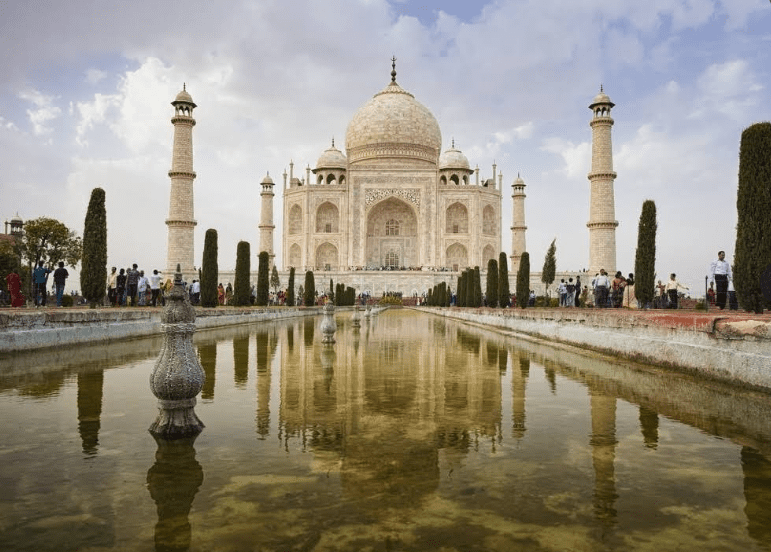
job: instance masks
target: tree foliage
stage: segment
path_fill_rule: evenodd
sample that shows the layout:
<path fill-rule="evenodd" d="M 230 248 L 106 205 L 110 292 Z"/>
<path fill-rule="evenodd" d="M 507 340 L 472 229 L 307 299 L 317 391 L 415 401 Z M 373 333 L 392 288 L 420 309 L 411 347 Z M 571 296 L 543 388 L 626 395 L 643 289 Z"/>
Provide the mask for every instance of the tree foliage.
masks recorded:
<path fill-rule="evenodd" d="M 499 289 L 499 299 L 498 303 L 501 308 L 506 308 L 510 306 L 510 292 L 509 281 L 508 260 L 505 252 L 501 252 L 499 256 L 499 261 L 498 265 L 499 273 L 498 283 Z"/>
<path fill-rule="evenodd" d="M 294 287 L 295 281 L 295 267 L 290 267 L 289 279 L 288 284 L 286 298 L 286 302 L 285 302 L 287 306 L 295 306 L 295 291 Z"/>
<path fill-rule="evenodd" d="M 548 297 L 548 287 L 554 282 L 556 275 L 556 237 L 552 242 L 547 251 L 545 258 L 541 276 L 541 280 L 545 285 L 545 293 Z"/>
<path fill-rule="evenodd" d="M 766 303 L 761 291 L 760 276 L 771 261 L 771 121 L 751 125 L 742 132 L 739 156 L 739 177 L 737 197 L 737 208 L 738 216 L 733 273 L 733 280 L 738 299 L 743 309 L 761 314 Z"/>
<path fill-rule="evenodd" d="M 498 262 L 494 259 L 489 259 L 487 268 L 486 289 L 486 294 L 485 292 L 488 307 L 497 307 L 499 298 L 499 292 L 498 288 L 499 284 L 498 279 Z"/>
<path fill-rule="evenodd" d="M 218 237 L 216 229 L 208 229 L 205 235 L 200 283 L 201 285 L 201 306 L 208 308 L 212 308 L 218 305 Z"/>
<path fill-rule="evenodd" d="M 635 295 L 638 301 L 645 307 L 653 302 L 655 286 L 656 233 L 657 231 L 656 210 L 655 202 L 647 199 L 643 204 L 638 227 L 638 241 L 635 258 Z"/>
<path fill-rule="evenodd" d="M 277 269 L 274 264 L 271 271 L 270 282 L 270 286 L 274 289 L 274 293 L 278 294 L 281 284 L 280 278 Z"/>
<path fill-rule="evenodd" d="M 526 308 L 528 304 L 529 298 L 530 272 L 529 254 L 527 252 L 523 252 L 521 257 L 519 270 L 517 274 L 516 295 L 517 305 L 521 308 Z"/>
<path fill-rule="evenodd" d="M 8 292 L 6 277 L 9 274 L 14 271 L 21 275 L 25 272 L 21 270 L 20 260 L 11 242 L 5 241 L 0 241 L 0 288 L 4 293 Z"/>
<path fill-rule="evenodd" d="M 482 306 L 482 296 L 481 279 L 479 266 L 475 266 L 472 272 L 473 287 L 472 306 L 477 307 Z"/>
<path fill-rule="evenodd" d="M 255 305 L 260 306 L 267 306 L 269 299 L 269 268 L 270 258 L 268 252 L 264 251 L 259 253 L 258 260 L 258 273 Z"/>
<path fill-rule="evenodd" d="M 245 241 L 239 241 L 237 245 L 236 267 L 235 272 L 235 279 L 233 291 L 234 297 L 234 306 L 246 306 L 250 304 L 251 291 L 250 280 L 251 265 L 250 264 L 250 244 Z"/>
<path fill-rule="evenodd" d="M 16 241 L 15 248 L 17 253 L 29 266 L 37 266 L 38 262 L 43 261 L 50 269 L 61 261 L 73 268 L 80 262 L 82 254 L 82 240 L 63 223 L 55 219 L 42 217 L 25 222 L 22 238 Z"/>
<path fill-rule="evenodd" d="M 309 306 L 315 305 L 315 279 L 314 275 L 312 271 L 307 271 L 305 277 L 305 281 L 303 299 L 304 305 Z"/>
<path fill-rule="evenodd" d="M 106 291 L 107 263 L 107 227 L 105 201 L 105 191 L 101 188 L 96 188 L 92 191 L 85 219 L 82 246 L 82 261 L 80 275 L 80 282 L 82 294 L 89 302 L 92 309 L 104 299 Z"/>

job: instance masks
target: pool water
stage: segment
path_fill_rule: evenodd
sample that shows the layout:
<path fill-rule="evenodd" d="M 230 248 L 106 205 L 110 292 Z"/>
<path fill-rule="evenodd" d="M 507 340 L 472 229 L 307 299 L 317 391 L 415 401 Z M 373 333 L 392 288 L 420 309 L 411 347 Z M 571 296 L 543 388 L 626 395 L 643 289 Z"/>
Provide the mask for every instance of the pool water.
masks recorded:
<path fill-rule="evenodd" d="M 148 380 L 163 341 L 157 338 L 25 354 L 0 360 L 0 550 L 29 551 L 185 550 L 198 551 L 566 551 L 771 550 L 771 396 L 563 347 L 555 347 L 409 310 L 389 310 L 353 329 L 349 313 L 338 313 L 335 346 L 321 344 L 320 317 L 196 332 L 194 344 L 207 377 L 195 411 L 206 426 L 198 439 L 158 443 L 147 431 L 158 411 Z"/>

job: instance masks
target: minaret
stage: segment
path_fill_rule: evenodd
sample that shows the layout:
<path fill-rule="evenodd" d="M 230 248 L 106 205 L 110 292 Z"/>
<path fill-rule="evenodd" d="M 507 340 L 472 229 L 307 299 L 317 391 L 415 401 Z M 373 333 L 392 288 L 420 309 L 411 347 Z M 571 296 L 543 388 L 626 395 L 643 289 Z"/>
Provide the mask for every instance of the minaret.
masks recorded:
<path fill-rule="evenodd" d="M 611 116 L 611 109 L 614 105 L 601 87 L 600 92 L 589 107 L 594 114 L 590 124 L 592 131 L 592 157 L 591 170 L 588 176 L 590 183 L 590 219 L 588 223 L 590 243 L 589 266 L 590 273 L 596 273 L 603 267 L 610 275 L 616 271 L 616 253 L 615 230 L 619 223 L 615 219 L 614 196 L 614 181 L 616 177 L 613 167 L 611 129 L 614 122 Z"/>
<path fill-rule="evenodd" d="M 512 185 L 512 224 L 511 228 L 512 236 L 512 241 L 510 261 L 510 266 L 512 270 L 518 269 L 522 253 L 526 251 L 526 245 L 525 232 L 527 228 L 525 224 L 525 212 L 524 201 L 526 196 L 524 191 L 525 187 L 524 180 L 519 175 Z"/>
<path fill-rule="evenodd" d="M 192 130 L 196 123 L 192 115 L 196 105 L 183 84 L 183 89 L 171 103 L 175 109 L 175 114 L 171 121 L 174 127 L 172 167 L 168 174 L 171 180 L 169 215 L 166 221 L 168 230 L 166 276 L 171 277 L 175 272 L 178 263 L 184 278 L 188 278 L 195 274 L 194 269 L 194 228 L 197 223 L 194 219 L 194 203 L 193 184 L 196 174 L 193 170 L 193 153 Z"/>
<path fill-rule="evenodd" d="M 260 194 L 261 198 L 261 217 L 259 226 L 260 244 L 259 252 L 266 251 L 269 255 L 269 270 L 271 270 L 274 264 L 275 256 L 273 248 L 273 233 L 275 226 L 273 223 L 273 203 L 274 193 L 273 191 L 274 183 L 268 174 L 261 182 L 262 190 Z"/>

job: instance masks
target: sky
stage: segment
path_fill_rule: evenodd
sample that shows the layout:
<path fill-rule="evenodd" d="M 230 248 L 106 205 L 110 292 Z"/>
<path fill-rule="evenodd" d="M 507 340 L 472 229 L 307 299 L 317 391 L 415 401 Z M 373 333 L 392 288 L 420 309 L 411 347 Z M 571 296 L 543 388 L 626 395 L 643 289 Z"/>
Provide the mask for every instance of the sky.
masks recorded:
<path fill-rule="evenodd" d="M 579 270 L 588 266 L 589 171 L 591 159 L 590 103 L 601 86 L 615 104 L 613 134 L 618 270 L 633 272 L 640 211 L 646 198 L 656 201 L 658 226 L 656 269 L 660 279 L 672 271 L 697 293 L 719 248 L 732 260 L 735 242 L 738 153 L 742 129 L 771 117 L 771 3 L 767 0 L 582 0 L 501 0 L 473 2 L 377 0 L 168 2 L 164 1 L 8 0 L 0 3 L 0 216 L 5 222 L 18 213 L 24 221 L 43 216 L 59 219 L 81 235 L 91 189 L 105 188 L 108 223 L 108 264 L 124 267 L 136 262 L 146 270 L 165 267 L 173 127 L 171 102 L 185 83 L 196 104 L 194 138 L 196 258 L 200 264 L 205 230 L 218 229 L 220 269 L 234 269 L 238 240 L 251 242 L 256 267 L 261 181 L 268 172 L 276 182 L 274 246 L 280 270 L 282 219 L 281 175 L 294 160 L 296 176 L 302 176 L 334 139 L 343 150 L 346 127 L 357 110 L 390 82 L 391 56 L 397 57 L 397 82 L 433 112 L 442 130 L 443 150 L 454 142 L 487 179 L 495 162 L 504 175 L 502 251 L 511 252 L 511 185 L 519 173 L 526 183 L 527 248 L 534 272 L 541 269 L 548 246 L 556 237 L 558 270 Z"/>

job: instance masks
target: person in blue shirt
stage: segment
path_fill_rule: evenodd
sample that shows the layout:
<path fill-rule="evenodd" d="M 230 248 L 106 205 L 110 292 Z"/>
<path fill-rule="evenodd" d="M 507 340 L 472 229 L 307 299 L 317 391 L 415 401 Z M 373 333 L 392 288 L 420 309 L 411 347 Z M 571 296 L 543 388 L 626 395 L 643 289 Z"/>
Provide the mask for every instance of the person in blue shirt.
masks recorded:
<path fill-rule="evenodd" d="M 43 261 L 39 261 L 38 265 L 33 272 L 33 279 L 35 295 L 35 303 L 36 307 L 41 306 L 46 306 L 47 297 L 46 286 L 48 275 L 51 271 L 51 270 L 43 266 Z"/>

